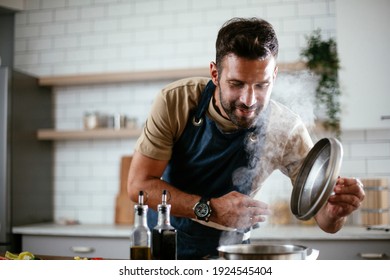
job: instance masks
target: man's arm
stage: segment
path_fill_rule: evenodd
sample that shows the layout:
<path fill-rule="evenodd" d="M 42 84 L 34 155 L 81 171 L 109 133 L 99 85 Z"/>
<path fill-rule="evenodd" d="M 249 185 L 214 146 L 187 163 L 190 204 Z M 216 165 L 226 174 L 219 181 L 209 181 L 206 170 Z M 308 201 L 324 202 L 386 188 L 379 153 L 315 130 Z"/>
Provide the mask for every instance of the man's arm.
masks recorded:
<path fill-rule="evenodd" d="M 169 161 L 162 160 L 158 160 L 145 156 L 138 152 L 135 152 L 131 164 L 128 180 L 128 192 L 131 200 L 138 201 L 138 195 L 141 190 L 147 193 L 146 202 L 151 208 L 156 209 L 158 204 L 161 203 L 161 194 L 164 189 L 170 193 L 171 214 L 178 217 L 195 218 L 193 207 L 199 200 L 200 196 L 183 192 L 164 181 L 160 179 Z M 217 198 L 212 198 L 210 202 L 212 210 L 210 221 L 227 227 L 240 228 L 246 228 L 265 220 L 264 216 L 269 214 L 268 206 L 264 203 L 253 199 L 246 195 L 234 191 Z"/>
<path fill-rule="evenodd" d="M 129 173 L 128 182 L 128 192 L 131 200 L 136 202 L 138 199 L 139 190 L 146 192 L 146 202 L 150 208 L 157 209 L 157 204 L 161 204 L 161 195 L 163 190 L 167 190 L 170 194 L 170 199 L 168 203 L 172 205 L 171 214 L 175 216 L 193 218 L 194 216 L 192 206 L 199 200 L 199 196 L 189 194 L 181 191 L 164 181 L 160 179 L 168 163 L 166 160 L 158 160 L 145 156 L 138 152 L 135 152 L 132 161 Z"/>

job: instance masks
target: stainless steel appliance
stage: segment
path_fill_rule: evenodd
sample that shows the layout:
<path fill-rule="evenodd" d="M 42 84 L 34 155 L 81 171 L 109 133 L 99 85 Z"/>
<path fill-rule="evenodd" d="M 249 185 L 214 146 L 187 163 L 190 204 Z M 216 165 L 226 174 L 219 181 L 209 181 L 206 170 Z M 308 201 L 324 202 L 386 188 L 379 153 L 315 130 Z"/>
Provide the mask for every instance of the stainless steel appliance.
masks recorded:
<path fill-rule="evenodd" d="M 7 67 L 0 67 L 0 253 L 9 250 L 19 251 L 20 247 L 17 236 L 12 234 L 12 226 L 49 221 L 53 221 L 53 205 L 52 174 L 53 167 L 52 142 L 46 141 L 38 141 L 36 135 L 39 128 L 53 128 L 52 103 L 52 96 L 49 88 L 39 87 L 37 78 L 30 76 Z"/>

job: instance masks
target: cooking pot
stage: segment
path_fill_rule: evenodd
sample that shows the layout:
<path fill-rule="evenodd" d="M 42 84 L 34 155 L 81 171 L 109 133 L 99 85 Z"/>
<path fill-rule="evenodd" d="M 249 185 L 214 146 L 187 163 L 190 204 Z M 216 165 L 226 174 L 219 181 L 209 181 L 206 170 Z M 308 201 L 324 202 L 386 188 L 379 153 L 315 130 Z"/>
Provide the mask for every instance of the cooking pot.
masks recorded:
<path fill-rule="evenodd" d="M 219 257 L 228 260 L 316 260 L 319 254 L 319 251 L 314 249 L 299 245 L 265 244 L 239 244 L 235 245 L 224 245 L 217 248 L 219 252 Z"/>

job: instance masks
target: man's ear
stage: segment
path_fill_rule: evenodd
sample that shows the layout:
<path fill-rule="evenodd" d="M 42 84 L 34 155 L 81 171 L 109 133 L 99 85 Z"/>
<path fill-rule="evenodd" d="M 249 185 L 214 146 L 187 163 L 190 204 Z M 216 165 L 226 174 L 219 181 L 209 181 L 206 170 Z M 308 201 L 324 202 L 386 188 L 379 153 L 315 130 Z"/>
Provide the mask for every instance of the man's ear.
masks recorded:
<path fill-rule="evenodd" d="M 215 62 L 210 62 L 210 75 L 213 82 L 215 86 L 218 86 L 218 71 L 217 66 Z"/>
<path fill-rule="evenodd" d="M 274 72 L 273 77 L 274 81 L 277 76 L 278 72 L 278 66 L 276 66 Z"/>

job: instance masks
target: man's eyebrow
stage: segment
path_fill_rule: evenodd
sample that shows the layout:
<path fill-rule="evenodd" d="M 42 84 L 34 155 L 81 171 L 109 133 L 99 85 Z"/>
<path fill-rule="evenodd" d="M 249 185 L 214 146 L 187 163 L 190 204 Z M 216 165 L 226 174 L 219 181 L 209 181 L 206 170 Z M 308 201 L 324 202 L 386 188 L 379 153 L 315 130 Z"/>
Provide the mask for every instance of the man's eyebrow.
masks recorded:
<path fill-rule="evenodd" d="M 244 83 L 246 82 L 235 78 L 231 78 L 226 80 L 228 82 L 235 82 Z M 266 79 L 261 81 L 255 82 L 255 84 L 263 84 L 270 83 L 270 79 Z"/>

